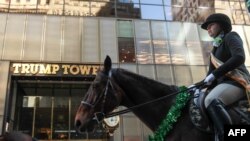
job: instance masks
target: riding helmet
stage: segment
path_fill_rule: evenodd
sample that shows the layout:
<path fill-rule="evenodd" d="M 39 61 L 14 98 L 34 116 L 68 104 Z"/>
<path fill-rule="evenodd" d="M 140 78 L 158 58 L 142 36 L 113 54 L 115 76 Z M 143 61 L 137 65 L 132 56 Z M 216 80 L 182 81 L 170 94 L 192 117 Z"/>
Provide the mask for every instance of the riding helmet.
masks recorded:
<path fill-rule="evenodd" d="M 224 30 L 224 32 L 228 33 L 229 32 L 232 30 L 231 20 L 230 19 L 227 15 L 220 13 L 217 13 L 213 14 L 209 16 L 208 17 L 205 22 L 201 25 L 201 28 L 205 29 L 206 31 L 208 26 L 210 23 L 216 22 L 220 24 L 221 24 L 221 25 Z"/>

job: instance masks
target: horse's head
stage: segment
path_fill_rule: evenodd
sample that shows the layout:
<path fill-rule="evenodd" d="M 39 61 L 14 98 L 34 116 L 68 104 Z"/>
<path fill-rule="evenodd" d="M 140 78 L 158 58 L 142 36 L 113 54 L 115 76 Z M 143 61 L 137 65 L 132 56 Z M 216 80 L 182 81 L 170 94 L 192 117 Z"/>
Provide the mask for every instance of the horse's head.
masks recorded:
<path fill-rule="evenodd" d="M 104 66 L 102 70 L 100 70 L 96 76 L 96 77 L 90 86 L 77 111 L 75 118 L 75 125 L 77 132 L 85 130 L 92 131 L 93 131 L 94 128 L 96 124 L 94 123 L 99 123 L 99 121 L 103 119 L 106 114 L 110 112 L 117 107 L 120 103 L 121 95 L 119 94 L 119 90 L 118 86 L 114 82 L 113 78 L 112 77 L 111 64 L 112 64 L 111 60 L 109 56 L 107 56 L 104 62 Z"/>

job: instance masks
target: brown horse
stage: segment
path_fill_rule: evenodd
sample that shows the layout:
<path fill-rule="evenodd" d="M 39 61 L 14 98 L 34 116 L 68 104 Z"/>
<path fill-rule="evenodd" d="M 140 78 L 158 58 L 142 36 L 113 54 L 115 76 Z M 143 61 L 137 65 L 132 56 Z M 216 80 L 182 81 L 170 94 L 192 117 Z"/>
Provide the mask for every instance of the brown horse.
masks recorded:
<path fill-rule="evenodd" d="M 175 95 L 172 95 L 171 94 L 179 91 L 179 87 L 171 85 L 166 85 L 156 81 L 122 69 L 111 69 L 111 59 L 107 56 L 104 62 L 104 68 L 97 75 L 82 101 L 78 110 L 75 117 L 75 125 L 78 132 L 84 128 L 91 128 L 88 123 L 93 122 L 93 118 L 96 113 L 103 113 L 104 116 L 109 113 L 118 106 L 121 105 L 127 107 L 132 107 L 136 105 L 150 101 L 167 95 L 171 95 L 167 98 L 163 100 L 148 104 L 138 108 L 132 110 L 133 113 L 153 131 L 155 131 L 165 117 L 168 111 L 175 101 Z M 198 129 L 192 123 L 190 119 L 189 106 L 186 106 L 182 111 L 182 115 L 175 124 L 173 129 L 166 137 L 166 141 L 209 141 L 213 140 L 213 134 L 209 134 Z"/>

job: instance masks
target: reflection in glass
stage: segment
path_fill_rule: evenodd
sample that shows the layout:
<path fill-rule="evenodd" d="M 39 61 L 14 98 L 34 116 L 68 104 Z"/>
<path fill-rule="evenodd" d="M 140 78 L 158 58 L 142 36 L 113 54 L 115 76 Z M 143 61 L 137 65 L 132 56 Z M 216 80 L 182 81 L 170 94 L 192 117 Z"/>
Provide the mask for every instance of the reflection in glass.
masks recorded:
<path fill-rule="evenodd" d="M 244 24 L 245 23 L 244 18 L 244 16 L 241 10 L 232 10 L 231 13 L 232 13 L 233 21 L 231 21 L 235 24 Z"/>
<path fill-rule="evenodd" d="M 138 74 L 139 74 L 152 79 L 155 79 L 155 72 L 154 65 L 148 65 L 142 64 L 144 65 L 138 65 Z"/>
<path fill-rule="evenodd" d="M 163 20 L 165 19 L 164 15 L 163 6 L 147 5 L 141 5 L 141 13 L 142 19 L 152 19 L 159 20 Z"/>
<path fill-rule="evenodd" d="M 91 13 L 90 16 L 96 16 L 111 17 L 115 17 L 115 7 L 113 2 L 91 2 L 90 9 L 91 9 Z"/>
<path fill-rule="evenodd" d="M 204 65 L 200 43 L 200 41 L 196 24 L 192 23 L 184 23 L 184 31 L 186 38 L 186 43 L 188 50 L 189 55 L 190 65 Z"/>
<path fill-rule="evenodd" d="M 140 3 L 143 4 L 155 4 L 162 5 L 162 3 L 163 5 L 162 0 L 140 0 Z"/>
<path fill-rule="evenodd" d="M 171 63 L 170 59 L 169 48 L 167 38 L 167 27 L 166 22 L 151 22 L 152 34 L 152 40 L 154 49 L 155 63 L 158 64 L 169 64 Z"/>
<path fill-rule="evenodd" d="M 128 3 L 117 3 L 116 6 L 117 4 L 116 13 L 117 11 L 117 16 L 123 18 L 141 18 L 140 7 L 138 4 Z"/>
<path fill-rule="evenodd" d="M 69 96 L 68 94 L 70 93 L 69 89 L 59 89 L 57 88 L 53 91 L 55 92 L 54 101 L 53 118 L 53 139 L 57 139 L 62 140 L 69 139 Z"/>
<path fill-rule="evenodd" d="M 165 16 L 167 21 L 172 21 L 173 19 L 172 7 L 168 6 L 165 6 L 164 8 L 165 12 Z"/>
<path fill-rule="evenodd" d="M 179 86 L 183 85 L 186 86 L 190 85 L 192 84 L 192 80 L 189 68 L 189 66 L 174 66 L 174 76 L 176 81 L 176 85 Z"/>
<path fill-rule="evenodd" d="M 191 72 L 193 83 L 192 84 L 199 82 L 204 79 L 204 78 L 206 75 L 206 67 L 204 66 L 190 66 L 191 70 Z"/>
<path fill-rule="evenodd" d="M 119 62 L 123 63 L 127 62 L 126 63 L 130 62 L 128 63 L 135 63 L 135 54 L 134 39 L 132 38 L 127 38 L 119 37 L 118 40 L 119 56 Z"/>
<path fill-rule="evenodd" d="M 212 45 L 212 41 L 201 41 L 201 45 L 202 49 L 203 59 L 205 63 L 205 65 L 209 65 L 209 61 L 210 53 L 213 47 Z"/>
<path fill-rule="evenodd" d="M 90 2 L 88 1 L 76 1 L 68 0 L 70 1 L 65 1 L 65 15 L 81 16 L 90 16 Z"/>
<path fill-rule="evenodd" d="M 117 23 L 118 40 L 119 58 L 119 62 L 125 63 L 126 62 L 134 63 L 135 61 L 135 54 L 134 37 L 134 29 L 132 21 L 128 20 L 118 20 Z"/>
<path fill-rule="evenodd" d="M 156 71 L 157 77 L 157 81 L 159 81 L 165 84 L 169 85 L 173 85 L 174 83 L 174 79 L 171 65 L 156 65 Z"/>
<path fill-rule="evenodd" d="M 201 0 L 197 1 L 199 2 L 199 7 L 209 7 L 213 8 L 214 6 L 215 1 L 213 0 Z M 185 1 L 187 2 L 189 0 Z M 215 0 L 217 1 L 219 0 Z"/>
<path fill-rule="evenodd" d="M 35 131 L 34 136 L 39 139 L 43 139 L 45 140 L 52 139 L 51 122 L 51 115 L 52 101 L 51 97 L 47 96 L 40 96 L 35 98 L 36 107 L 35 120 L 35 128 L 34 126 Z"/>
<path fill-rule="evenodd" d="M 183 28 L 182 23 L 176 22 L 168 22 L 167 25 L 168 29 L 169 35 L 170 48 L 171 58 L 173 64 L 188 64 L 188 58 L 187 49 L 185 45 L 185 34 L 183 34 Z"/>

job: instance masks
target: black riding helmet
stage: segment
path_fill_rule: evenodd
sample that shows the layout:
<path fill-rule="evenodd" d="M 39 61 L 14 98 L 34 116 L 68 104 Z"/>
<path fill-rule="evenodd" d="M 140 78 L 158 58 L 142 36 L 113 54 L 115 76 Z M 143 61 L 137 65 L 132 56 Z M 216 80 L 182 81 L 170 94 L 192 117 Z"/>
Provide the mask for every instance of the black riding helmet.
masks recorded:
<path fill-rule="evenodd" d="M 208 26 L 210 23 L 216 22 L 220 24 L 221 24 L 222 28 L 223 28 L 224 32 L 228 33 L 229 32 L 232 30 L 231 20 L 230 19 L 227 15 L 220 13 L 217 13 L 213 14 L 209 16 L 208 17 L 205 22 L 201 25 L 201 28 L 205 29 L 206 31 Z"/>

